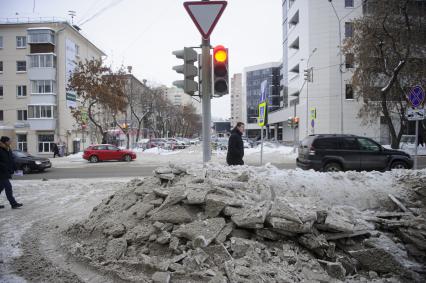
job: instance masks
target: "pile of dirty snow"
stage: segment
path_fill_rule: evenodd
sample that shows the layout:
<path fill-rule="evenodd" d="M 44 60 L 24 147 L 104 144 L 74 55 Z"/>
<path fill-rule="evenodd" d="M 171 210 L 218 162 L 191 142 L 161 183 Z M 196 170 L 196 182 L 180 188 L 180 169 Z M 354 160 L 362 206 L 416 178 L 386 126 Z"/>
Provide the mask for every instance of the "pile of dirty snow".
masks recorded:
<path fill-rule="evenodd" d="M 104 272 L 132 282 L 331 282 L 345 280 L 351 282 L 384 282 L 390 278 L 415 282 L 424 282 L 426 224 L 425 219 L 425 189 L 426 171 L 397 171 L 382 173 L 318 173 L 310 171 L 281 171 L 271 166 L 256 168 L 244 166 L 236 167 L 209 164 L 203 165 L 162 167 L 155 170 L 153 177 L 132 180 L 127 186 L 94 208 L 88 219 L 71 226 L 65 233 L 74 242 L 69 249 L 72 256 L 84 261 Z"/>

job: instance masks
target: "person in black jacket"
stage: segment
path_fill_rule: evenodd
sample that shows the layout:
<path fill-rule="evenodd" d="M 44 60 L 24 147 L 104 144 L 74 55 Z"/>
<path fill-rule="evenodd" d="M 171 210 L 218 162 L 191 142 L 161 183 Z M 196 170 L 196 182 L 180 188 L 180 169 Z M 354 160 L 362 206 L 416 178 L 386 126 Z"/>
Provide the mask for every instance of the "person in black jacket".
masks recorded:
<path fill-rule="evenodd" d="M 244 158 L 244 146 L 242 138 L 242 134 L 244 133 L 244 127 L 245 127 L 244 123 L 240 122 L 238 122 L 235 128 L 231 131 L 231 135 L 229 139 L 228 144 L 227 161 L 228 165 L 244 165 L 243 156 Z"/>
<path fill-rule="evenodd" d="M 9 137 L 3 136 L 0 139 L 0 194 L 5 188 L 6 196 L 12 208 L 14 209 L 18 208 L 22 206 L 22 204 L 17 202 L 14 197 L 13 194 L 12 186 L 9 180 L 12 176 L 15 170 L 15 164 L 13 158 L 12 152 L 10 146 L 11 142 Z M 0 204 L 0 208 L 4 208 L 4 206 Z"/>

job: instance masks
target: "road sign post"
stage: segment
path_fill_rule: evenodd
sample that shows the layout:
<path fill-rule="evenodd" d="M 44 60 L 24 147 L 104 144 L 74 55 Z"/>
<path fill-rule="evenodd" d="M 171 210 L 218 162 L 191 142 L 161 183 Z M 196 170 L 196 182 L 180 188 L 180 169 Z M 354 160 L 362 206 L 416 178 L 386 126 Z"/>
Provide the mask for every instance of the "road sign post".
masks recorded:
<path fill-rule="evenodd" d="M 407 120 L 411 121 L 415 120 L 415 140 L 414 163 L 414 169 L 417 169 L 418 159 L 417 161 L 418 149 L 419 127 L 419 121 L 422 121 L 424 118 L 424 110 L 425 92 L 421 86 L 414 86 L 410 91 L 407 96 L 407 98 L 412 107 L 407 109 Z"/>
<path fill-rule="evenodd" d="M 211 135 L 210 131 L 211 125 L 211 108 L 212 86 L 212 59 L 210 53 L 210 35 L 217 23 L 227 5 L 227 1 L 212 1 L 204 0 L 202 1 L 194 1 L 184 2 L 184 6 L 200 33 L 202 37 L 202 42 L 201 46 L 202 50 L 201 59 L 202 57 L 201 76 L 201 85 L 202 111 L 202 124 L 203 146 L 203 162 L 205 163 L 211 160 Z"/>

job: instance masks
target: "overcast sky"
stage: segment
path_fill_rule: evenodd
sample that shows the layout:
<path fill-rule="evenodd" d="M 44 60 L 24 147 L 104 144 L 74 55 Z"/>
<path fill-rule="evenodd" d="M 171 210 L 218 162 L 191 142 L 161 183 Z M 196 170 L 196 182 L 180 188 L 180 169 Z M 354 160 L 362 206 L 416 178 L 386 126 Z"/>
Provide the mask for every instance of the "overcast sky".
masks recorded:
<path fill-rule="evenodd" d="M 181 75 L 172 70 L 172 66 L 180 64 L 181 60 L 176 59 L 172 54 L 173 50 L 181 49 L 185 46 L 198 46 L 201 42 L 200 34 L 193 23 L 183 6 L 184 0 L 47 0 L 0 0 L 0 18 L 15 17 L 17 12 L 20 17 L 38 17 L 53 16 L 69 20 L 68 11 L 73 9 L 77 14 L 73 22 L 81 25 L 82 33 L 107 54 L 109 62 L 116 67 L 122 64 L 133 66 L 133 73 L 139 79 L 143 79 L 160 84 L 171 86 L 173 81 L 181 79 Z M 281 0 L 229 0 L 228 5 L 211 36 L 211 45 L 222 44 L 229 49 L 229 59 L 230 75 L 242 72 L 244 67 L 270 62 L 280 61 L 282 57 Z M 212 117 L 230 118 L 230 98 L 228 94 L 222 98 L 212 100 Z"/>

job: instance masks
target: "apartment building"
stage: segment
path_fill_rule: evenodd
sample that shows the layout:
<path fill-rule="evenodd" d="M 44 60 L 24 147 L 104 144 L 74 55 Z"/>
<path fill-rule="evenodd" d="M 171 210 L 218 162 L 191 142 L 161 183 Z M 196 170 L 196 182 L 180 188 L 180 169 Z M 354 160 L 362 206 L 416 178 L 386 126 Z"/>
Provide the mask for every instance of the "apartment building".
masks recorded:
<path fill-rule="evenodd" d="M 84 138 L 84 130 L 77 125 L 71 115 L 71 108 L 76 107 L 77 103 L 76 94 L 66 90 L 70 72 L 75 68 L 75 61 L 96 58 L 100 58 L 105 55 L 102 51 L 86 38 L 78 29 L 67 22 L 51 20 L 28 21 L 24 22 L 19 19 L 0 22 L 0 135 L 7 135 L 12 138 L 14 147 L 37 155 L 51 155 L 53 143 L 59 143 L 64 145 L 67 152 L 77 152 L 84 146 L 96 141 Z M 86 132 L 86 137 L 92 136 Z"/>
<path fill-rule="evenodd" d="M 243 102 L 242 87 L 242 75 L 243 74 L 239 73 L 238 74 L 234 74 L 232 78 L 231 79 L 231 91 L 230 95 L 231 103 L 231 126 L 235 126 L 238 122 L 243 121 L 243 108 L 242 110 L 243 105 L 242 100 Z"/>
<path fill-rule="evenodd" d="M 195 107 L 196 111 L 197 114 L 201 115 L 202 111 L 202 108 L 201 99 L 197 97 L 193 98 L 193 97 L 185 93 L 184 93 L 183 89 L 182 89 L 175 87 L 169 87 L 171 88 L 167 88 L 166 93 L 167 98 L 169 99 L 174 106 L 183 106 L 191 104 Z"/>
<path fill-rule="evenodd" d="M 361 0 L 282 0 L 283 20 L 283 61 L 281 85 L 282 89 L 280 94 L 282 102 L 280 109 L 270 113 L 269 118 L 270 125 L 280 129 L 280 138 L 287 141 L 293 141 L 295 134 L 297 141 L 312 133 L 339 133 L 352 134 L 371 137 L 378 141 L 388 142 L 389 136 L 386 125 L 380 125 L 380 119 L 372 125 L 364 125 L 357 116 L 362 103 L 355 99 L 351 84 L 351 78 L 353 71 L 353 56 L 340 54 L 340 47 L 345 38 L 351 36 L 353 31 L 352 21 L 363 14 Z M 288 117 L 300 117 L 299 129 L 292 129 L 287 124 Z M 309 81 L 305 80 L 306 70 L 310 70 Z"/>
<path fill-rule="evenodd" d="M 257 123 L 258 113 L 258 104 L 260 103 L 261 89 L 261 85 L 263 81 L 267 81 L 265 92 L 265 95 L 268 101 L 268 112 L 277 111 L 280 107 L 280 88 L 281 74 L 280 74 L 282 63 L 280 62 L 273 62 L 244 68 L 242 80 L 243 82 L 243 99 L 242 103 L 243 107 L 243 121 L 246 125 L 245 129 L 249 137 L 255 137 L 260 136 L 260 128 Z M 272 129 L 272 134 L 274 134 L 275 129 Z M 270 130 L 268 126 L 268 134 Z"/>

